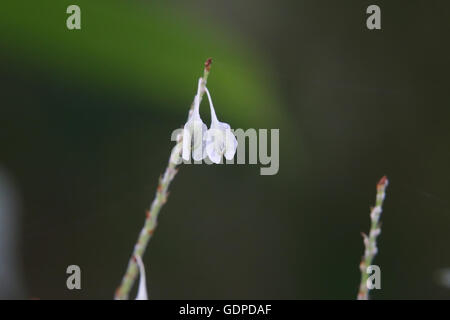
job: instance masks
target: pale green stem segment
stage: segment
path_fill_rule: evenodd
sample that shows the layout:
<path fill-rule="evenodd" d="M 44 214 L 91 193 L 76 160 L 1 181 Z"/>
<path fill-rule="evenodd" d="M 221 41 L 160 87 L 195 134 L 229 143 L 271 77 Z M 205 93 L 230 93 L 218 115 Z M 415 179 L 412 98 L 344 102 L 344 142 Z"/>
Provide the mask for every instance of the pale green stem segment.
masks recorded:
<path fill-rule="evenodd" d="M 150 207 L 150 211 L 147 211 L 144 225 L 139 235 L 125 273 L 123 277 L 120 285 L 117 289 L 115 295 L 115 299 L 118 300 L 128 299 L 129 293 L 138 275 L 138 267 L 135 258 L 135 256 L 143 257 L 148 243 L 152 236 L 157 225 L 157 220 L 160 210 L 167 200 L 169 194 L 168 189 L 178 170 L 176 169 L 178 161 L 173 161 L 181 156 L 182 146 L 182 140 L 180 139 L 172 150 L 168 165 L 162 177 L 160 177 L 155 197 Z M 208 59 L 205 63 L 205 67 L 200 92 L 200 102 L 204 94 L 212 60 Z M 192 104 L 189 112 L 192 112 L 194 104 Z"/>
<path fill-rule="evenodd" d="M 379 222 L 380 216 L 382 211 L 382 207 L 385 196 L 385 191 L 388 184 L 388 180 L 386 176 L 385 176 L 380 179 L 377 185 L 377 189 L 376 202 L 375 207 L 373 207 L 370 214 L 371 222 L 371 226 L 369 236 L 363 233 L 362 234 L 364 240 L 365 250 L 364 255 L 360 264 L 361 278 L 360 286 L 357 298 L 359 300 L 369 300 L 367 282 L 369 275 L 367 272 L 367 267 L 371 265 L 374 258 L 378 250 L 376 241 L 378 236 L 381 232 L 381 226 Z"/>

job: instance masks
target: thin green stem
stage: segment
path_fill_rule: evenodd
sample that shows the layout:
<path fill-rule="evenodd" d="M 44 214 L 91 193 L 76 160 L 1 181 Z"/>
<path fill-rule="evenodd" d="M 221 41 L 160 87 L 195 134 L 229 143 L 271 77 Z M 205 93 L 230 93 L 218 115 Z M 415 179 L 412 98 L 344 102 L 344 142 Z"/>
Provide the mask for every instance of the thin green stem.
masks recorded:
<path fill-rule="evenodd" d="M 357 298 L 360 300 L 368 300 L 369 298 L 368 294 L 369 290 L 367 286 L 367 281 L 369 277 L 367 272 L 367 268 L 371 265 L 374 258 L 378 251 L 376 241 L 378 236 L 381 232 L 381 225 L 379 221 L 382 210 L 383 202 L 385 198 L 385 191 L 388 184 L 388 180 L 386 176 L 383 176 L 380 180 L 377 185 L 377 189 L 376 202 L 375 206 L 371 210 L 370 216 L 371 220 L 371 224 L 369 236 L 363 233 L 362 234 L 364 240 L 365 250 L 364 255 L 360 264 L 361 278 L 360 286 Z"/>
<path fill-rule="evenodd" d="M 182 144 L 182 139 L 180 138 L 172 149 L 168 165 L 164 173 L 160 178 L 154 199 L 151 204 L 150 209 L 146 213 L 145 223 L 139 235 L 125 273 L 123 277 L 120 285 L 117 289 L 115 295 L 115 299 L 119 300 L 128 299 L 129 293 L 138 275 L 138 267 L 135 259 L 136 256 L 142 258 L 149 242 L 156 228 L 158 216 L 161 209 L 166 202 L 169 194 L 168 189 L 177 172 L 177 159 L 181 156 Z M 212 60 L 208 59 L 205 63 L 204 73 L 202 79 L 200 94 L 200 102 L 205 92 L 205 89 L 210 70 Z M 193 103 L 191 106 L 190 113 L 193 109 Z"/>

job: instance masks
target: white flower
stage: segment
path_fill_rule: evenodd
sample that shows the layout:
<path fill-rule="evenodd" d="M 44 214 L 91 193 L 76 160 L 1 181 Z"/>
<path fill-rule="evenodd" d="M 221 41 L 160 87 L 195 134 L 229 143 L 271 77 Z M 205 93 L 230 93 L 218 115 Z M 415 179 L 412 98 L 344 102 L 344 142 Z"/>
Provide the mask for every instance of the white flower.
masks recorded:
<path fill-rule="evenodd" d="M 212 101 L 210 94 L 207 88 L 205 87 L 209 102 L 211 111 L 211 125 L 209 129 L 206 134 L 206 152 L 211 161 L 217 164 L 221 162 L 223 154 L 227 160 L 231 160 L 235 155 L 238 143 L 236 138 L 232 132 L 229 124 L 222 122 L 218 121 Z"/>
<path fill-rule="evenodd" d="M 207 129 L 206 125 L 203 122 L 200 117 L 199 111 L 200 99 L 200 94 L 201 88 L 202 78 L 200 78 L 198 84 L 198 90 L 196 95 L 194 99 L 194 107 L 184 127 L 183 134 L 183 145 L 182 156 L 186 161 L 190 160 L 191 150 L 194 161 L 198 161 L 203 159 L 205 140 L 204 140 Z"/>
<path fill-rule="evenodd" d="M 139 268 L 140 278 L 138 292 L 135 300 L 148 300 L 148 298 L 146 286 L 146 280 L 144 264 L 143 264 L 142 260 L 139 255 L 135 255 L 135 259 Z"/>

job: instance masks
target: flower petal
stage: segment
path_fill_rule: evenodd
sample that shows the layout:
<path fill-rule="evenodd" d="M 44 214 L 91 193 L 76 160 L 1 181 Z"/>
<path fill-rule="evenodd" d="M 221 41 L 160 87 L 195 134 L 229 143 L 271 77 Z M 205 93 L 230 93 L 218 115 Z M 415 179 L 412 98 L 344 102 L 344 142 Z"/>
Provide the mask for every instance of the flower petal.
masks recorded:
<path fill-rule="evenodd" d="M 191 160 L 190 159 L 191 149 L 191 134 L 189 128 L 185 128 L 188 127 L 188 124 L 186 124 L 184 129 L 183 132 L 183 141 L 182 158 L 187 161 Z"/>
<path fill-rule="evenodd" d="M 226 159 L 229 160 L 233 159 L 234 156 L 236 152 L 238 144 L 237 140 L 233 133 L 232 133 L 230 129 L 228 129 L 227 131 L 226 129 L 225 148 L 225 152 L 224 154 Z"/>
<path fill-rule="evenodd" d="M 135 254 L 135 258 L 139 268 L 140 278 L 138 292 L 135 300 L 148 300 L 148 298 L 146 286 L 146 281 L 145 270 L 144 265 L 140 256 Z"/>
<path fill-rule="evenodd" d="M 217 164 L 221 163 L 222 158 L 224 149 L 224 140 L 225 138 L 223 130 L 222 130 L 216 126 L 212 126 L 207 132 L 206 137 L 206 152 L 211 161 Z"/>
<path fill-rule="evenodd" d="M 206 136 L 207 127 L 206 126 L 201 120 L 198 120 L 194 122 L 193 127 L 193 158 L 195 161 L 199 161 L 203 159 L 204 157 L 205 142 Z"/>
<path fill-rule="evenodd" d="M 207 95 L 209 102 L 211 114 L 211 126 L 212 128 L 214 124 L 219 122 L 216 115 L 214 107 L 212 101 L 211 96 L 207 87 L 205 85 L 205 91 Z"/>
<path fill-rule="evenodd" d="M 205 137 L 207 129 L 206 126 L 199 117 L 193 117 L 186 123 L 184 128 L 183 135 L 183 149 L 182 156 L 186 161 L 190 160 L 191 152 L 194 160 L 197 161 L 204 159 Z"/>
<path fill-rule="evenodd" d="M 220 164 L 222 159 L 222 157 L 223 155 L 218 152 L 216 148 L 214 143 L 209 143 L 211 144 L 207 144 L 206 148 L 206 152 L 209 158 L 213 163 Z"/>

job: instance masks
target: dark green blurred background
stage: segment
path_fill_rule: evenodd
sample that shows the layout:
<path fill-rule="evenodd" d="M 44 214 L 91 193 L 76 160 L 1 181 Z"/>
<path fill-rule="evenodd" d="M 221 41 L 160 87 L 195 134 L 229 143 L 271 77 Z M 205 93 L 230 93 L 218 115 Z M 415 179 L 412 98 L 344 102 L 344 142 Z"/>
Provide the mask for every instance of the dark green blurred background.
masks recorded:
<path fill-rule="evenodd" d="M 383 225 L 376 262 L 382 270 L 382 290 L 372 293 L 374 299 L 450 298 L 450 290 L 435 280 L 437 271 L 450 267 L 450 211 L 449 48 L 450 6 L 447 1 L 203 1 L 69 1 L 63 0 L 7 1 L 0 6 L 0 194 L 3 226 L 0 247 L 0 298 L 110 299 L 120 281 L 156 187 L 158 177 L 165 168 L 172 144 L 169 140 L 172 130 L 183 125 L 206 57 L 215 59 L 209 81 L 219 119 L 236 128 L 280 128 L 280 172 L 274 176 L 259 176 L 259 165 L 211 166 L 183 166 L 172 185 L 170 198 L 160 215 L 159 226 L 145 256 L 150 299 L 242 299 L 355 299 L 360 277 L 358 266 L 364 249 L 360 233 L 369 229 L 369 207 L 374 204 L 376 182 L 385 173 L 390 180 L 382 218 Z M 66 287 L 66 267 L 72 263 L 82 267 L 82 291 L 69 291 Z M 382 31 L 368 31 L 365 10 L 372 3 L 382 7 Z M 82 30 L 69 31 L 66 27 L 66 7 L 71 4 L 80 5 Z M 209 125 L 208 107 L 203 103 L 202 116 Z"/>

